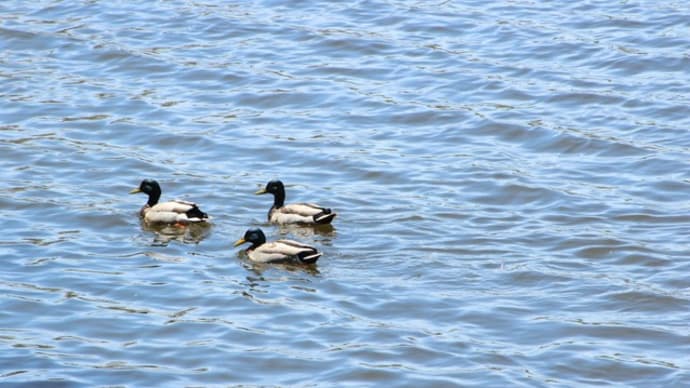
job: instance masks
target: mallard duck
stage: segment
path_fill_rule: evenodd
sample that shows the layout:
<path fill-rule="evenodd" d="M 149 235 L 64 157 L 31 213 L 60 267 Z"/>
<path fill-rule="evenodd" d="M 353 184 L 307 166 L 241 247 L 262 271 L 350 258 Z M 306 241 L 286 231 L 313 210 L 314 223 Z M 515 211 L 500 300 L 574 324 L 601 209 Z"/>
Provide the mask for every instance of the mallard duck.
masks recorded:
<path fill-rule="evenodd" d="M 277 224 L 309 224 L 313 225 L 322 224 L 330 224 L 337 214 L 328 208 L 324 208 L 318 205 L 309 203 L 303 203 L 285 204 L 285 189 L 283 183 L 279 180 L 273 180 L 268 182 L 265 188 L 257 191 L 257 195 L 269 193 L 273 194 L 274 198 L 274 203 L 268 213 L 268 218 L 269 222 Z"/>
<path fill-rule="evenodd" d="M 144 219 L 147 224 L 174 224 L 185 225 L 191 223 L 199 223 L 209 221 L 209 216 L 201 210 L 196 203 L 180 200 L 176 200 L 158 203 L 161 195 L 161 188 L 157 181 L 149 179 L 144 179 L 140 184 L 138 188 L 131 190 L 129 194 L 133 194 L 142 192 L 148 195 L 148 203 L 141 208 L 140 214 Z"/>
<path fill-rule="evenodd" d="M 266 242 L 266 238 L 262 230 L 258 228 L 253 228 L 246 231 L 243 238 L 236 241 L 233 246 L 235 247 L 248 242 L 252 244 L 246 251 L 248 256 L 252 261 L 262 263 L 289 262 L 296 262 L 308 264 L 315 263 L 322 254 L 313 247 L 296 241 L 282 239 L 270 242 Z"/>

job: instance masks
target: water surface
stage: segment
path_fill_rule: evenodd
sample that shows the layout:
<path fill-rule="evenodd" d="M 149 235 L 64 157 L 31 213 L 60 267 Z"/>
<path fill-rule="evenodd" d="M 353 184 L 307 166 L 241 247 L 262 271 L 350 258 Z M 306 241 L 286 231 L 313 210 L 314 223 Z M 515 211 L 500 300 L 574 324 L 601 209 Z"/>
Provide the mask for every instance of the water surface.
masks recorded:
<path fill-rule="evenodd" d="M 690 248 L 690 71 L 689 6 L 682 2 L 426 2 L 404 1 L 230 3 L 211 0 L 150 2 L 4 1 L 0 6 L 0 215 L 7 228 L 0 240 L 0 383 L 90 385 L 372 386 L 564 386 L 583 385 L 690 386 Z M 126 195 L 145 176 L 160 181 L 164 198 L 195 199 L 214 219 L 211 229 L 168 235 L 142 227 L 136 215 L 146 198 Z M 262 227 L 270 239 L 285 237 L 313 244 L 325 253 L 314 268 L 252 265 L 232 244 L 249 227 Z M 274 177 L 286 182 L 289 201 L 314 201 L 340 213 L 331 230 L 273 227 L 264 222 L 271 198 L 251 194 Z"/>

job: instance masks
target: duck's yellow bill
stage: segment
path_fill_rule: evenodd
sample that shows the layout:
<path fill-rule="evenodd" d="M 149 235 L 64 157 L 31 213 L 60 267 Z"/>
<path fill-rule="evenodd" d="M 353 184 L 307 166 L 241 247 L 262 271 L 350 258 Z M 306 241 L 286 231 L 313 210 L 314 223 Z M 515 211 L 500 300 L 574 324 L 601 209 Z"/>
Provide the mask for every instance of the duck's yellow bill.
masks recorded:
<path fill-rule="evenodd" d="M 238 240 L 232 245 L 235 247 L 236 247 L 246 242 L 247 241 L 242 238 Z"/>
<path fill-rule="evenodd" d="M 134 194 L 139 193 L 142 191 L 138 188 L 136 188 L 134 189 L 129 192 L 129 194 Z"/>
<path fill-rule="evenodd" d="M 255 192 L 256 195 L 266 194 L 267 192 L 264 187 L 263 189 L 261 189 Z"/>

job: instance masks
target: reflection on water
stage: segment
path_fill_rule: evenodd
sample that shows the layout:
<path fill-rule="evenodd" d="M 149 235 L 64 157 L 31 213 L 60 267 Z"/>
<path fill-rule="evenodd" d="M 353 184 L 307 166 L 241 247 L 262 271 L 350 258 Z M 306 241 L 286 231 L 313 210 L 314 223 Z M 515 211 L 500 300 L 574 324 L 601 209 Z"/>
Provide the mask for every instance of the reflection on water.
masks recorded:
<path fill-rule="evenodd" d="M 268 272 L 280 271 L 284 271 L 292 273 L 303 273 L 312 276 L 316 276 L 320 274 L 318 267 L 320 261 L 324 259 L 324 257 L 320 258 L 316 263 L 308 264 L 301 264 L 289 262 L 281 263 L 259 263 L 251 261 L 247 256 L 246 250 L 242 250 L 238 253 L 238 257 L 242 262 L 243 266 L 258 276 L 261 276 Z"/>
<path fill-rule="evenodd" d="M 291 225 L 280 225 L 276 226 L 278 238 L 293 239 L 291 238 L 302 239 L 308 241 L 317 238 L 321 243 L 328 244 L 336 235 L 336 228 L 333 224 L 315 225 Z"/>
<path fill-rule="evenodd" d="M 212 225 L 209 223 L 194 223 L 186 225 L 176 224 L 171 225 L 161 224 L 147 224 L 141 217 L 140 222 L 141 228 L 146 231 L 155 234 L 151 244 L 164 246 L 173 240 L 185 243 L 192 243 L 197 244 L 210 235 Z"/>

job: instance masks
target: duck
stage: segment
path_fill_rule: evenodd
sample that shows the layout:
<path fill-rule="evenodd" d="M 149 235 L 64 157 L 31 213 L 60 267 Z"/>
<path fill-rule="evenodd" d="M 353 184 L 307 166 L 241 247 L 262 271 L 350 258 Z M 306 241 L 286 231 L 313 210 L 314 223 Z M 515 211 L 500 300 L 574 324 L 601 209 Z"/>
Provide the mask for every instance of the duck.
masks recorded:
<path fill-rule="evenodd" d="M 317 225 L 330 224 L 337 214 L 329 208 L 325 208 L 312 203 L 301 203 L 285 204 L 285 191 L 284 184 L 279 180 L 273 180 L 268 182 L 264 188 L 254 193 L 260 195 L 269 193 L 274 196 L 274 201 L 273 205 L 268 212 L 268 222 L 283 225 L 288 224 Z"/>
<path fill-rule="evenodd" d="M 150 179 L 144 179 L 137 188 L 130 191 L 130 194 L 143 193 L 148 194 L 148 201 L 141 209 L 139 214 L 147 224 L 172 224 L 182 226 L 194 223 L 204 223 L 209 221 L 210 217 L 204 212 L 199 207 L 196 203 L 180 200 L 176 200 L 158 203 L 162 192 L 159 184 L 156 180 Z"/>
<path fill-rule="evenodd" d="M 250 260 L 259 263 L 274 263 L 289 262 L 305 264 L 314 264 L 323 254 L 313 247 L 303 243 L 291 240 L 282 239 L 270 242 L 266 242 L 266 236 L 260 228 L 251 228 L 246 231 L 243 237 L 236 241 L 232 246 L 236 247 L 246 243 L 253 244 L 245 250 Z"/>

